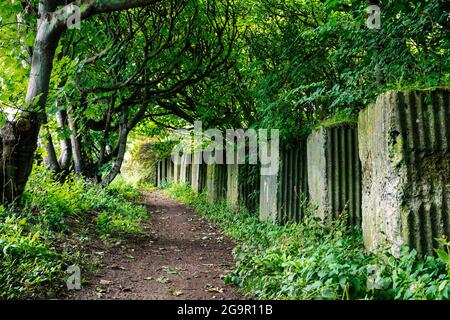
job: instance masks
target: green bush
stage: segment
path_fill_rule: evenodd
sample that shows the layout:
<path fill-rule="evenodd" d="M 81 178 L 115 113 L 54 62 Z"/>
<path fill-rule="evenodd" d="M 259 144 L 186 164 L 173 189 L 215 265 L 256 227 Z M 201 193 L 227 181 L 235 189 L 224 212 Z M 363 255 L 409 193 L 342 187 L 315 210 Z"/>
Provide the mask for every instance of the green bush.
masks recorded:
<path fill-rule="evenodd" d="M 60 278 L 62 274 L 61 269 L 61 263 L 59 260 L 58 255 L 41 236 L 39 233 L 28 230 L 29 226 L 27 219 L 13 215 L 0 218 L 0 299 L 13 299 L 25 296 L 35 298 L 33 297 L 51 294 L 53 288 L 61 283 Z"/>
<path fill-rule="evenodd" d="M 22 198 L 22 207 L 37 213 L 36 217 L 40 225 L 51 231 L 58 232 L 67 230 L 67 217 L 83 223 L 88 223 L 93 219 L 97 220 L 97 229 L 101 235 L 114 235 L 122 233 L 138 233 L 142 232 L 140 225 L 147 217 L 147 213 L 144 207 L 131 204 L 130 201 L 137 201 L 140 195 L 133 187 L 127 184 L 120 178 L 115 181 L 106 189 L 81 179 L 70 178 L 66 183 L 55 182 L 46 171 L 38 167 L 30 178 L 27 190 Z M 100 215 L 108 215 L 112 223 L 105 223 L 105 219 Z"/>
<path fill-rule="evenodd" d="M 449 276 L 446 271 L 446 264 L 440 259 L 429 257 L 419 260 L 415 251 L 404 247 L 398 259 L 388 253 L 376 254 L 366 252 L 362 244 L 361 230 L 346 226 L 344 217 L 340 220 L 326 226 L 318 219 L 308 215 L 301 224 L 288 224 L 283 226 L 259 222 L 258 216 L 242 212 L 236 213 L 223 203 L 209 204 L 204 195 L 194 195 L 188 187 L 169 186 L 167 192 L 193 208 L 223 229 L 227 235 L 237 239 L 239 243 L 234 252 L 237 267 L 226 279 L 228 283 L 233 283 L 240 287 L 248 296 L 261 299 L 448 299 L 450 292 Z"/>
<path fill-rule="evenodd" d="M 17 205 L 6 209 L 0 206 L 0 299 L 42 298 L 54 296 L 64 285 L 64 271 L 69 265 L 76 264 L 86 269 L 91 262 L 87 261 L 84 253 L 80 252 L 77 243 L 95 238 L 96 233 L 103 238 L 120 236 L 126 234 L 138 234 L 143 232 L 141 224 L 148 218 L 146 208 L 128 202 L 138 200 L 139 193 L 119 180 L 106 189 L 80 179 L 70 177 L 66 183 L 54 182 L 49 173 L 37 166 L 31 176 L 25 193 Z"/>
<path fill-rule="evenodd" d="M 138 201 L 141 196 L 134 186 L 126 182 L 124 178 L 122 176 L 118 176 L 110 185 L 107 190 L 110 195 L 112 196 L 126 199 L 128 201 Z"/>

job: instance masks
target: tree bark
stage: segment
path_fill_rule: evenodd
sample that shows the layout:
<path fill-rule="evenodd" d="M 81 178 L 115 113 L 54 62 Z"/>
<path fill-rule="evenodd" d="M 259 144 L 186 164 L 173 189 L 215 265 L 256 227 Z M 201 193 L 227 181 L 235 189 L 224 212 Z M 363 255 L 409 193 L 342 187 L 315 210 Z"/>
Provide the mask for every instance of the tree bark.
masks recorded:
<path fill-rule="evenodd" d="M 52 173 L 57 174 L 61 173 L 61 168 L 59 164 L 56 152 L 54 146 L 53 141 L 50 130 L 48 128 L 47 131 L 47 135 L 44 139 L 46 143 L 45 149 L 46 148 L 47 155 L 44 159 L 44 163 L 47 169 L 49 169 Z"/>
<path fill-rule="evenodd" d="M 108 110 L 104 128 L 104 132 L 101 144 L 99 157 L 97 165 L 97 181 L 101 183 L 101 167 L 103 166 L 105 157 L 106 148 L 108 141 L 112 116 L 112 110 L 114 109 L 115 101 L 115 97 L 113 97 L 111 103 L 111 105 Z"/>
<path fill-rule="evenodd" d="M 69 171 L 68 170 L 70 166 L 72 155 L 71 142 L 70 137 L 65 137 L 60 141 L 61 149 L 61 153 L 58 162 L 60 166 L 61 170 L 65 171 Z M 57 112 L 56 117 L 59 127 L 62 132 L 65 132 L 67 129 L 66 125 L 67 117 L 67 112 L 64 110 L 62 110 Z"/>
<path fill-rule="evenodd" d="M 115 159 L 114 159 L 112 167 L 108 174 L 105 177 L 101 183 L 101 186 L 105 187 L 109 185 L 115 178 L 120 172 L 124 158 L 126 150 L 126 146 L 128 134 L 127 121 L 127 108 L 124 104 L 122 107 L 122 114 L 120 122 L 119 141 L 118 153 Z"/>
<path fill-rule="evenodd" d="M 78 136 L 78 132 L 76 124 L 73 113 L 73 112 L 71 105 L 68 109 L 67 116 L 68 124 L 71 131 L 70 139 L 72 148 L 72 154 L 74 162 L 74 170 L 76 175 L 82 175 L 83 171 L 83 164 L 81 148 L 81 144 Z"/>
<path fill-rule="evenodd" d="M 31 69 L 26 97 L 27 107 L 27 111 L 14 123 L 10 123 L 1 131 L 3 146 L 2 161 L 3 169 L 1 173 L 3 184 L 1 191 L 2 195 L 1 199 L 3 203 L 10 203 L 23 193 L 28 178 L 31 171 L 38 139 L 39 131 L 42 123 L 45 119 L 45 105 L 47 100 L 50 78 L 53 66 L 53 60 L 58 42 L 60 37 L 60 33 L 52 28 L 50 22 L 45 18 L 38 20 L 38 29 L 35 41 Z M 44 6 L 40 4 L 40 13 L 45 16 L 46 12 Z"/>

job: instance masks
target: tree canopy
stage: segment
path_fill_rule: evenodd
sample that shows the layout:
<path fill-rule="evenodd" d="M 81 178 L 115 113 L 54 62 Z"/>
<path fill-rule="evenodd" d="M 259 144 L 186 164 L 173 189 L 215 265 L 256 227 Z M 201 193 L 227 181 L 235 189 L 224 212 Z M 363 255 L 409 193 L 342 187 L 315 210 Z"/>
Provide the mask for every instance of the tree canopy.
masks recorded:
<path fill-rule="evenodd" d="M 3 128 L 2 133 L 4 166 L 9 168 L 3 179 L 14 181 L 14 190 L 4 189 L 12 194 L 20 194 L 37 150 L 49 168 L 62 180 L 72 171 L 107 185 L 120 170 L 129 133 L 165 138 L 169 131 L 178 128 L 191 128 L 195 120 L 203 121 L 204 127 L 231 128 L 279 128 L 285 142 L 304 137 L 316 123 L 333 116 L 349 120 L 381 92 L 391 89 L 442 87 L 450 83 L 449 25 L 448 4 L 440 0 L 401 1 L 313 0 L 176 0 L 90 1 L 23 0 L 1 2 L 0 7 L 0 102 Z M 381 29 L 371 29 L 366 26 L 368 4 L 378 4 L 381 9 Z M 80 7 L 80 29 L 68 29 L 65 23 L 73 12 L 67 9 L 68 4 Z M 19 143 L 20 147 L 13 149 L 9 146 Z"/>

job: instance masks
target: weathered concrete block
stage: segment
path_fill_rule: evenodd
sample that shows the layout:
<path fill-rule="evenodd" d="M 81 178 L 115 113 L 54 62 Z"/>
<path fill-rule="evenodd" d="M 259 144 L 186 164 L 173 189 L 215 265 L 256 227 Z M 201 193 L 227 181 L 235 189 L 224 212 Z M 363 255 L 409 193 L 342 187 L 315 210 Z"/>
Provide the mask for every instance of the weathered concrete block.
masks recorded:
<path fill-rule="evenodd" d="M 308 179 L 309 199 L 312 204 L 318 207 L 316 212 L 320 218 L 324 219 L 330 214 L 331 210 L 328 195 L 328 191 L 327 176 L 328 176 L 326 159 L 325 154 L 327 138 L 326 130 L 323 127 L 311 133 L 307 140 L 307 153 Z"/>
<path fill-rule="evenodd" d="M 320 128 L 316 130 L 308 137 L 307 146 L 308 186 L 310 203 L 318 207 L 316 211 L 318 216 L 325 220 L 338 218 L 341 213 L 346 211 L 348 215 L 349 223 L 357 225 L 361 225 L 361 166 L 358 151 L 358 147 L 357 128 L 347 125 L 329 128 Z"/>
<path fill-rule="evenodd" d="M 360 113 L 359 120 L 359 150 L 363 170 L 362 221 L 364 240 L 368 249 L 374 249 L 380 246 L 389 246 L 393 254 L 398 254 L 400 245 L 405 243 L 416 249 L 420 255 L 433 253 L 433 247 L 438 246 L 434 239 L 443 235 L 450 236 L 450 195 L 450 107 L 448 90 L 433 90 L 435 91 L 390 92 L 379 96 L 376 103 Z"/>
<path fill-rule="evenodd" d="M 167 181 L 168 183 L 172 183 L 173 181 L 173 163 L 170 157 L 166 159 L 167 177 Z"/>
<path fill-rule="evenodd" d="M 191 169 L 191 186 L 192 190 L 196 193 L 200 193 L 200 167 L 199 160 L 201 156 L 201 153 L 194 153 L 193 157 L 193 161 Z"/>
<path fill-rule="evenodd" d="M 277 205 L 278 185 L 278 175 L 261 175 L 260 182 L 261 183 L 260 190 L 260 205 L 259 212 L 261 221 L 268 221 L 273 223 L 277 223 L 278 209 Z"/>
<path fill-rule="evenodd" d="M 227 197 L 227 202 L 234 210 L 238 210 L 239 208 L 239 165 L 237 164 L 230 164 L 228 165 L 227 166 L 227 186 L 226 190 L 227 192 L 226 199 Z"/>
<path fill-rule="evenodd" d="M 168 171 L 169 169 L 167 163 L 168 165 L 168 163 L 167 159 L 164 159 L 157 162 L 156 167 L 157 174 L 156 175 L 156 185 L 157 187 L 161 187 L 163 184 L 167 182 L 168 178 Z"/>
<path fill-rule="evenodd" d="M 180 183 L 180 164 L 174 163 L 173 164 L 173 182 L 176 184 Z"/>
<path fill-rule="evenodd" d="M 167 172 L 166 159 L 163 159 L 161 162 L 161 177 L 160 184 L 165 184 L 167 181 Z"/>
<path fill-rule="evenodd" d="M 218 199 L 219 194 L 218 185 L 218 166 L 215 164 L 211 164 L 207 165 L 207 179 L 206 183 L 207 187 L 207 196 L 208 202 L 213 203 L 217 201 Z"/>
<path fill-rule="evenodd" d="M 156 162 L 156 173 L 155 186 L 159 187 L 161 183 L 161 161 L 157 161 L 159 162 Z"/>
<path fill-rule="evenodd" d="M 267 154 L 275 155 L 275 163 L 272 163 L 272 166 L 269 166 L 262 163 L 260 169 L 261 174 L 260 181 L 260 202 L 259 217 L 261 221 L 268 221 L 274 223 L 276 223 L 278 219 L 278 198 L 279 176 L 280 169 L 279 160 L 279 149 L 273 150 L 271 144 L 266 146 L 260 146 L 260 148 L 267 148 Z M 267 175 L 267 170 L 265 169 L 272 167 L 271 173 Z"/>
<path fill-rule="evenodd" d="M 183 154 L 181 158 L 180 171 L 180 178 L 179 183 L 184 184 L 185 184 L 189 182 L 188 175 L 189 168 L 191 161 L 191 155 L 189 154 Z"/>

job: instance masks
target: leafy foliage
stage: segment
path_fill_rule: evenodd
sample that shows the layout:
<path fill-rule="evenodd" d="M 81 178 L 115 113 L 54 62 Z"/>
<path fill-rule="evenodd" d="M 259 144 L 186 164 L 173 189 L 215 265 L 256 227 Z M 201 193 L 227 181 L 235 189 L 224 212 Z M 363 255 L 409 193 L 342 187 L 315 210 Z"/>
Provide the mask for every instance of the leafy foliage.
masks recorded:
<path fill-rule="evenodd" d="M 439 0 L 404 1 L 388 0 L 380 1 L 382 24 L 380 31 L 366 28 L 367 2 L 354 0 L 338 1 L 298 0 L 281 2 L 273 0 L 255 1 L 247 0 L 248 8 L 241 22 L 248 28 L 241 38 L 243 49 L 239 56 L 237 65 L 248 86 L 242 88 L 253 98 L 256 125 L 267 128 L 280 128 L 284 140 L 306 136 L 314 124 L 345 108 L 356 112 L 363 108 L 380 93 L 390 89 L 425 88 L 448 85 L 450 80 L 449 40 L 448 16 L 444 2 Z"/>
<path fill-rule="evenodd" d="M 100 229 L 102 235 L 124 232 L 139 233 L 139 225 L 146 217 L 146 211 L 143 207 L 139 207 L 131 204 L 125 200 L 135 200 L 138 195 L 130 186 L 124 186 L 124 179 L 118 179 L 111 188 L 105 189 L 81 179 L 73 177 L 63 184 L 54 181 L 49 173 L 41 168 L 36 168 L 30 179 L 30 183 L 26 192 L 22 198 L 22 206 L 37 214 L 36 218 L 40 224 L 49 230 L 59 232 L 67 230 L 66 218 L 72 218 L 87 222 L 91 219 L 99 219 L 98 224 L 102 225 Z M 109 217 L 110 221 L 105 219 L 105 215 Z"/>
<path fill-rule="evenodd" d="M 264 299 L 450 299 L 450 278 L 446 271 L 446 264 L 439 259 L 427 257 L 423 260 L 418 259 L 415 251 L 404 247 L 398 259 L 387 253 L 379 254 L 367 253 L 363 247 L 360 230 L 347 227 L 344 219 L 325 226 L 319 219 L 308 215 L 301 224 L 290 224 L 283 226 L 259 222 L 257 216 L 243 212 L 236 213 L 224 203 L 209 204 L 204 195 L 194 195 L 189 188 L 181 186 L 169 186 L 167 191 L 182 202 L 193 207 L 212 222 L 217 224 L 225 230 L 226 234 L 238 240 L 239 244 L 234 250 L 236 269 L 227 277 L 227 281 L 236 284 L 249 296 Z"/>
<path fill-rule="evenodd" d="M 66 244 L 81 243 L 95 239 L 98 234 L 105 240 L 127 234 L 142 234 L 141 224 L 147 219 L 147 211 L 143 207 L 132 204 L 128 201 L 136 201 L 140 195 L 130 186 L 125 185 L 123 181 L 117 180 L 109 189 L 104 189 L 80 179 L 72 179 L 63 184 L 53 181 L 50 174 L 38 166 L 32 175 L 20 206 L 9 208 L 0 207 L 0 299 L 7 299 L 52 297 L 62 289 L 65 276 L 64 271 L 70 265 L 75 264 L 89 269 L 91 261 L 86 261 L 86 252 L 80 252 L 78 246 Z"/>
<path fill-rule="evenodd" d="M 51 248 L 49 242 L 44 239 L 39 232 L 30 231 L 31 225 L 28 220 L 17 215 L 12 215 L 8 212 L 3 211 L 0 218 L 0 298 L 5 299 L 13 299 L 27 297 L 35 298 L 44 294 L 50 296 L 61 283 L 62 271 L 61 263 L 55 250 Z"/>

